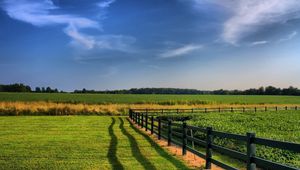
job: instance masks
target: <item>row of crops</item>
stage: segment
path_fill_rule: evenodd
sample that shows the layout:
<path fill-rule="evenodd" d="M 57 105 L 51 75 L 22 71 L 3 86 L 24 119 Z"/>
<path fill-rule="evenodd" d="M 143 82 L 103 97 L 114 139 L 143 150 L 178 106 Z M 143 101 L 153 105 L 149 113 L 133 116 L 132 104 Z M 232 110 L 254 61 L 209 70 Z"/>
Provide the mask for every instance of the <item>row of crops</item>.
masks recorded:
<path fill-rule="evenodd" d="M 215 130 L 223 132 L 244 135 L 248 132 L 252 132 L 256 133 L 256 137 L 260 137 L 275 140 L 289 142 L 300 143 L 300 111 L 294 111 L 280 111 L 276 112 L 272 111 L 262 112 L 256 112 L 252 111 L 243 113 L 244 112 L 236 112 L 232 113 L 228 112 L 214 113 L 190 114 L 180 115 L 176 114 L 170 117 L 177 117 L 188 116 L 187 124 L 190 125 L 206 128 L 207 127 L 211 127 Z M 300 168 L 300 154 L 289 151 L 278 149 L 257 145 L 257 156 L 261 157 L 265 159 L 289 165 Z M 214 138 L 214 143 L 224 147 L 229 148 L 233 150 L 245 153 L 246 151 L 245 145 L 239 141 L 237 141 L 230 139 L 218 138 Z M 192 136 L 196 136 L 201 139 L 205 140 L 205 137 L 202 133 L 195 131 Z M 177 119 L 180 121 L 182 119 Z"/>

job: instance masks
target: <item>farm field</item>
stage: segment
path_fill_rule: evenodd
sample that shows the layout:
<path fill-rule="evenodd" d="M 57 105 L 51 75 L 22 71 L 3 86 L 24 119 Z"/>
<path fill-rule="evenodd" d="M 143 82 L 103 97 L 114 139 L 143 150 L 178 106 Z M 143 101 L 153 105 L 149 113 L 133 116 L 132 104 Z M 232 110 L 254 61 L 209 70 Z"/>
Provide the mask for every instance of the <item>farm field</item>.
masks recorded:
<path fill-rule="evenodd" d="M 125 117 L 108 117 L 86 116 L 63 116 L 57 117 L 41 116 L 7 117 L 2 116 L 0 120 L 0 169 L 61 169 L 189 169 L 180 161 L 170 155 L 156 144 L 148 137 L 133 128 Z"/>
<path fill-rule="evenodd" d="M 35 101 L 60 102 L 67 103 L 75 103 L 98 104 L 150 104 L 171 105 L 186 104 L 184 105 L 207 104 L 213 105 L 216 104 L 300 104 L 300 96 L 260 96 L 250 95 L 252 96 L 244 95 L 156 95 L 126 94 L 83 94 L 61 93 L 52 93 L 48 94 L 42 93 L 10 93 L 2 92 L 0 95 L 0 101 L 9 101 L 7 102 L 20 101 L 28 102 Z"/>
<path fill-rule="evenodd" d="M 280 111 L 276 112 L 273 111 L 269 112 L 248 112 L 242 113 L 238 112 L 234 113 L 218 113 L 202 114 L 198 114 L 186 123 L 201 127 L 213 127 L 213 129 L 218 131 L 244 135 L 248 132 L 255 132 L 257 137 L 261 137 L 270 139 L 289 142 L 300 143 L 300 111 Z M 274 161 L 279 162 L 300 168 L 300 154 L 296 154 L 288 151 L 284 151 L 279 149 L 272 149 L 265 147 L 261 146 L 257 146 L 257 155 L 266 159 Z M 215 142 L 219 144 L 230 148 L 239 151 L 245 152 L 245 148 L 240 143 L 230 140 L 216 139 Z"/>

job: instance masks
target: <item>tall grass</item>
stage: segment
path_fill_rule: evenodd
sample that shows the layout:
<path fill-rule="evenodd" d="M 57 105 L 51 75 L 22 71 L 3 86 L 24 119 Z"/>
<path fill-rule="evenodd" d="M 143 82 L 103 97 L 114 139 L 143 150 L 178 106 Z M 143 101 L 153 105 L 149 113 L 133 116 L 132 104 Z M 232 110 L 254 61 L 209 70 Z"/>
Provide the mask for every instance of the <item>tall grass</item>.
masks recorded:
<path fill-rule="evenodd" d="M 13 116 L 26 115 L 127 115 L 130 108 L 133 109 L 133 108 L 137 109 L 141 108 L 143 109 L 147 108 L 156 109 L 175 109 L 180 108 L 178 109 L 198 108 L 229 107 L 254 107 L 258 105 L 241 105 L 236 104 L 234 105 L 224 104 L 220 105 L 206 104 L 193 104 L 195 105 L 187 104 L 179 104 L 175 105 L 171 104 L 167 105 L 153 104 L 90 104 L 78 103 L 74 104 L 70 103 L 64 103 L 46 102 L 40 101 L 38 102 L 0 102 L 0 115 L 9 115 Z M 265 105 L 263 106 L 267 106 L 271 107 L 276 105 Z M 291 106 L 290 104 L 286 106 Z M 259 105 L 261 107 L 262 105 Z"/>

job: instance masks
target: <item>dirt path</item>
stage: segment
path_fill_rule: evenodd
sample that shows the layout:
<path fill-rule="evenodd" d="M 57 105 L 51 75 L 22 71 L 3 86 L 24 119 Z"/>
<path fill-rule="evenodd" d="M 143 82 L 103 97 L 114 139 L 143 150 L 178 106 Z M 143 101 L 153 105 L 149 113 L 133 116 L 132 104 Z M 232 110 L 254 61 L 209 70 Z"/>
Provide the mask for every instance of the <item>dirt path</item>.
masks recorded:
<path fill-rule="evenodd" d="M 150 131 L 146 131 L 135 124 L 129 119 L 128 119 L 133 125 L 134 127 L 138 129 L 143 133 L 149 135 L 153 141 L 154 141 L 161 147 L 165 149 L 171 154 L 176 157 L 184 161 L 189 167 L 197 169 L 205 169 L 205 160 L 202 158 L 194 154 L 189 151 L 187 151 L 187 154 L 183 156 L 181 147 L 174 145 L 168 146 L 167 141 L 164 139 L 158 140 L 156 135 L 151 135 L 151 133 Z M 224 169 L 213 164 L 212 165 L 212 169 L 210 170 L 222 170 Z"/>

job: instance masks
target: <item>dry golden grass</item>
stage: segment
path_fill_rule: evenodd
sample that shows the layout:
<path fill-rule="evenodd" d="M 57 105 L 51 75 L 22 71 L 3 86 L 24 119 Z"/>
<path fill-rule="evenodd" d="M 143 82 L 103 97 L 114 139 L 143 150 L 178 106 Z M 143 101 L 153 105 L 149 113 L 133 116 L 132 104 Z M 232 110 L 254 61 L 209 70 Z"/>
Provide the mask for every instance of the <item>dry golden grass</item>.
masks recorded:
<path fill-rule="evenodd" d="M 175 109 L 204 108 L 215 108 L 219 107 L 223 108 L 230 107 L 236 108 L 237 107 L 247 107 L 251 108 L 256 107 L 262 107 L 266 106 L 270 107 L 281 106 L 281 107 L 286 106 L 291 107 L 295 105 L 281 105 L 275 104 L 261 105 L 238 105 L 234 104 L 234 105 L 227 104 L 217 105 L 213 104 L 193 105 L 169 105 L 147 104 L 82 104 L 80 103 L 76 104 L 62 103 L 44 102 L 40 102 L 0 102 L 0 115 L 126 115 L 129 109 L 143 109 L 147 108 L 156 109 Z"/>

